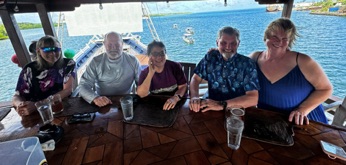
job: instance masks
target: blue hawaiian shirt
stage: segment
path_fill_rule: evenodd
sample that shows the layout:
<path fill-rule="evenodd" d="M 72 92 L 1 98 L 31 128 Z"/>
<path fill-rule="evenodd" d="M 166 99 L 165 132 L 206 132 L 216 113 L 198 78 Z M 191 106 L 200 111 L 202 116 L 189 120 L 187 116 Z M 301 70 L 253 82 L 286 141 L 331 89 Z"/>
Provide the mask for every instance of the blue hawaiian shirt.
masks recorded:
<path fill-rule="evenodd" d="M 215 100 L 219 101 L 232 99 L 240 96 L 245 95 L 245 91 L 259 90 L 259 85 L 257 73 L 256 66 L 255 62 L 248 57 L 238 54 L 234 55 L 226 61 L 224 60 L 222 56 L 218 50 L 214 50 L 205 55 L 205 56 L 198 64 L 193 72 L 208 82 L 208 86 L 209 98 Z"/>

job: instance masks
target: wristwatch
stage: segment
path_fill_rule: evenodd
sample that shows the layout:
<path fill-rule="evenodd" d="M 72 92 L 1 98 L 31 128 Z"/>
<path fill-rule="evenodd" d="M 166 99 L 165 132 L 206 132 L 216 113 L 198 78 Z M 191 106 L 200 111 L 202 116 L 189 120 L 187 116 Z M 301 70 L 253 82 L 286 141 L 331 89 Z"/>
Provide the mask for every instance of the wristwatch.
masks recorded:
<path fill-rule="evenodd" d="M 177 94 L 173 95 L 179 98 L 180 101 L 182 98 L 179 94 Z"/>
<path fill-rule="evenodd" d="M 223 107 L 223 109 L 224 111 L 227 107 L 227 102 L 225 101 L 220 101 L 220 105 L 224 106 Z"/>

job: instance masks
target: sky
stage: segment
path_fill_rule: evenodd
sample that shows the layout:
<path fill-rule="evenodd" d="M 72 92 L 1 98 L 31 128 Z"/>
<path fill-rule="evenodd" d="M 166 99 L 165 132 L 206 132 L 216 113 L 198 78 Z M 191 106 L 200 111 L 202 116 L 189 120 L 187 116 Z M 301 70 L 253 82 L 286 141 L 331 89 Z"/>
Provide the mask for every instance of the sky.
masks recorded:
<path fill-rule="evenodd" d="M 203 1 L 192 1 L 170 2 L 169 3 L 163 2 L 149 2 L 147 3 L 149 10 L 151 14 L 177 13 L 182 12 L 206 12 L 210 11 L 233 10 L 245 9 L 256 8 L 264 8 L 266 5 L 260 5 L 254 0 L 227 0 L 227 6 L 224 6 L 224 0 L 207 0 Z M 25 22 L 40 23 L 40 21 L 37 13 L 27 13 L 25 14 L 15 14 L 17 22 Z M 53 22 L 57 22 L 58 18 L 58 13 L 52 13 Z M 321 0 L 295 0 L 295 3 L 304 1 L 307 2 L 316 2 Z M 1 20 L 0 21 L 2 24 Z"/>

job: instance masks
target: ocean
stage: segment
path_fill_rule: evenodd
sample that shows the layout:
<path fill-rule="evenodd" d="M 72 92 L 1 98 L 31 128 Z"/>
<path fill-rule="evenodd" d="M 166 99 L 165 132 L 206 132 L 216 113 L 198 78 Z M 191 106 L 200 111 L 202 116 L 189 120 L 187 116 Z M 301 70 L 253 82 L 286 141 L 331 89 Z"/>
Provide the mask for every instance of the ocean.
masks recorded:
<path fill-rule="evenodd" d="M 216 35 L 218 30 L 224 26 L 231 26 L 239 29 L 241 42 L 237 52 L 241 54 L 248 55 L 254 51 L 264 50 L 263 34 L 267 25 L 273 20 L 281 17 L 281 12 L 265 12 L 265 8 L 259 8 L 255 9 L 237 10 L 199 13 L 151 17 L 160 38 L 166 46 L 168 57 L 171 60 L 182 62 L 190 62 L 197 63 L 205 54 L 211 48 L 216 47 Z M 344 44 L 346 40 L 346 17 L 342 17 L 318 15 L 312 15 L 307 11 L 293 11 L 291 19 L 297 27 L 300 36 L 297 41 L 292 50 L 301 52 L 309 55 L 319 63 L 328 76 L 334 87 L 333 95 L 343 98 L 346 94 L 346 59 L 346 48 Z M 1 62 L 0 69 L 0 101 L 10 101 L 14 92 L 20 70 L 17 66 L 11 62 L 11 56 L 15 53 L 10 40 L 2 40 L 0 43 Z M 84 47 L 92 36 L 87 36 L 69 37 L 66 27 L 62 37 L 63 49 L 71 49 L 77 52 Z M 26 44 L 29 45 L 31 41 L 39 39 L 44 34 L 43 29 L 31 29 L 27 30 L 21 30 Z M 143 32 L 134 34 L 140 34 L 142 43 L 147 44 L 153 40 L 147 25 L 143 19 Z M 195 44 L 188 44 L 183 41 L 182 37 L 187 27 L 192 27 L 196 33 L 192 36 L 195 40 Z M 177 28 L 173 28 L 173 24 L 177 24 Z"/>

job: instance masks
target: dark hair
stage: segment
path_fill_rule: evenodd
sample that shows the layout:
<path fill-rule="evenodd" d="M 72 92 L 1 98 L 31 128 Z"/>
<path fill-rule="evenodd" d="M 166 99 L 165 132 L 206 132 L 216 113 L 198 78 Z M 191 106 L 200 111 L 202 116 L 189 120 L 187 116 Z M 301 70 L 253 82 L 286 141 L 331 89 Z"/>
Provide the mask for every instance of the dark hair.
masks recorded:
<path fill-rule="evenodd" d="M 282 29 L 287 35 L 288 33 L 289 38 L 289 42 L 288 47 L 291 48 L 295 42 L 297 37 L 299 37 L 299 34 L 298 34 L 295 26 L 291 20 L 287 18 L 280 18 L 271 22 L 266 29 L 264 35 L 264 41 L 269 38 L 270 38 L 271 34 L 271 32 Z"/>
<path fill-rule="evenodd" d="M 166 49 L 164 44 L 162 43 L 164 42 L 154 40 L 150 43 L 149 44 L 147 48 L 147 55 L 149 56 L 153 48 L 153 47 L 157 46 L 158 47 L 163 48 L 165 55 L 166 53 Z"/>
<path fill-rule="evenodd" d="M 223 34 L 231 35 L 235 35 L 238 41 L 240 41 L 240 32 L 235 28 L 228 26 L 221 28 L 218 32 L 217 40 L 218 39 L 220 39 Z"/>
<path fill-rule="evenodd" d="M 37 69 L 39 70 L 43 70 L 47 68 L 51 67 L 42 57 L 40 53 L 40 48 L 49 46 L 53 47 L 57 45 L 60 47 L 60 43 L 57 38 L 54 37 L 49 35 L 43 36 L 45 37 L 40 38 L 36 45 L 37 61 Z M 64 61 L 62 55 L 62 51 L 60 51 L 60 56 L 58 60 L 58 61 L 55 62 L 54 66 L 58 68 L 59 68 L 63 67 Z"/>
<path fill-rule="evenodd" d="M 36 55 L 36 47 L 37 41 L 32 41 L 30 45 L 29 46 L 29 52 Z"/>

